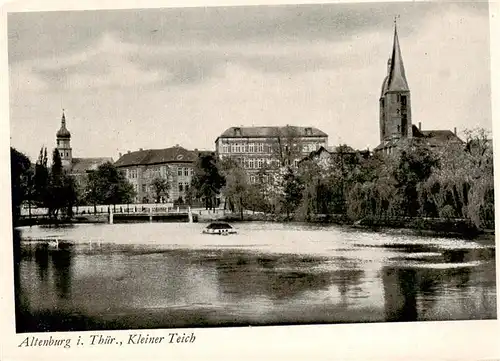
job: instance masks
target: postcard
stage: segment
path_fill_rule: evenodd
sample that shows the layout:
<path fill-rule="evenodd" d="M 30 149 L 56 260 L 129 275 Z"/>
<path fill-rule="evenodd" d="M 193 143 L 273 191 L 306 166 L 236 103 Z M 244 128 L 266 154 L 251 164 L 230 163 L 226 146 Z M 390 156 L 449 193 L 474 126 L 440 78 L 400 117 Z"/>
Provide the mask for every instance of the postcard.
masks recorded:
<path fill-rule="evenodd" d="M 332 359 L 353 360 L 494 359 L 498 354 L 494 141 L 497 89 L 494 62 L 499 62 L 492 29 L 498 22 L 498 4 L 483 2 L 397 2 L 247 3 L 188 2 L 61 4 L 10 3 L 4 6 L 5 79 L 2 106 L 6 141 L 2 197 L 4 209 L 2 360 L 90 359 Z"/>

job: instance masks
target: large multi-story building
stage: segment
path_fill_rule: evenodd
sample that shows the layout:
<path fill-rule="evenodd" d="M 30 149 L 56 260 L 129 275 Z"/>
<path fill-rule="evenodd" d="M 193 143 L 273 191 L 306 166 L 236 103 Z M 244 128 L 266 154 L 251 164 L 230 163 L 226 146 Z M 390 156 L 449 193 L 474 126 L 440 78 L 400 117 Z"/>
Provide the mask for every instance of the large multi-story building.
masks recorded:
<path fill-rule="evenodd" d="M 285 126 L 283 127 L 232 127 L 224 131 L 215 141 L 216 153 L 219 159 L 231 158 L 237 162 L 249 173 L 251 183 L 255 178 L 255 174 L 262 168 L 266 166 L 271 167 L 278 167 L 284 165 L 297 166 L 298 162 L 311 152 L 317 150 L 322 146 L 326 147 L 328 140 L 328 135 L 319 129 L 312 127 Z"/>
<path fill-rule="evenodd" d="M 398 36 L 397 27 L 395 24 L 392 54 L 387 63 L 387 74 L 383 81 L 379 103 L 380 112 L 379 117 L 380 139 L 380 144 L 373 150 L 376 152 L 382 152 L 390 154 L 397 150 L 401 145 L 410 142 L 416 145 L 426 145 L 432 148 L 440 148 L 450 144 L 464 144 L 456 134 L 456 127 L 454 132 L 447 130 L 422 130 L 420 121 L 418 129 L 412 122 L 411 101 L 411 95 L 406 76 Z"/>
<path fill-rule="evenodd" d="M 66 117 L 63 110 L 61 121 L 61 126 L 56 135 L 56 148 L 59 152 L 63 167 L 70 175 L 74 177 L 80 189 L 84 187 L 87 176 L 88 173 L 96 169 L 101 165 L 107 162 L 113 163 L 113 159 L 110 157 L 99 157 L 89 158 L 73 157 L 71 142 L 71 135 L 66 126 Z"/>
<path fill-rule="evenodd" d="M 157 198 L 156 189 L 154 185 L 155 179 L 164 179 L 168 185 L 168 191 L 160 195 L 160 203 L 171 202 L 182 202 L 186 201 L 186 196 L 190 187 L 193 174 L 193 168 L 198 156 L 197 151 L 191 151 L 177 145 L 175 147 L 160 149 L 150 149 L 131 152 L 121 155 L 115 164 L 115 166 L 122 170 L 126 178 L 133 186 L 136 193 L 135 203 L 151 203 L 156 202 Z"/>

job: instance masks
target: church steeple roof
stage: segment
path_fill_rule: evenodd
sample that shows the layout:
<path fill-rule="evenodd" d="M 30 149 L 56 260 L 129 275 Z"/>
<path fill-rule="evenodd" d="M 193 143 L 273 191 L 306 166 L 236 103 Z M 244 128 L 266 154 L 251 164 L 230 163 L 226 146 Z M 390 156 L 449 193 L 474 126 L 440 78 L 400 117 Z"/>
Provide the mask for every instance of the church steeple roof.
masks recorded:
<path fill-rule="evenodd" d="M 63 111 L 61 121 L 61 128 L 57 131 L 56 136 L 59 138 L 70 138 L 71 136 L 70 132 L 67 130 L 66 125 L 66 121 L 65 117 L 64 110 Z"/>
<path fill-rule="evenodd" d="M 407 81 L 402 57 L 399 42 L 396 23 L 395 21 L 394 34 L 394 38 L 392 54 L 390 61 L 390 65 L 388 77 L 387 91 L 409 91 L 409 89 Z"/>

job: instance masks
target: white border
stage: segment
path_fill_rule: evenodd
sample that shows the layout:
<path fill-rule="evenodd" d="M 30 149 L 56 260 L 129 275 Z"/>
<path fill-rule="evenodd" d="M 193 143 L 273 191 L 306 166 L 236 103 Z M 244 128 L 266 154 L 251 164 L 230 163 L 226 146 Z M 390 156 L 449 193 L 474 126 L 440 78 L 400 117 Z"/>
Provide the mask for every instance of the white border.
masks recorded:
<path fill-rule="evenodd" d="M 43 348 L 17 348 L 27 334 L 16 335 L 13 322 L 14 306 L 12 278 L 12 253 L 10 217 L 8 80 L 6 76 L 0 76 L 0 128 L 1 145 L 0 158 L 4 168 L 0 180 L 0 199 L 4 210 L 0 225 L 3 231 L 0 267 L 1 294 L 0 331 L 0 360 L 41 360 L 52 359 L 101 360 L 114 359 L 133 360 L 156 359 L 179 360 L 189 359 L 196 360 L 228 360 L 273 359 L 294 360 L 317 359 L 362 360 L 485 360 L 500 359 L 500 331 L 498 321 L 468 321 L 360 324 L 344 325 L 195 329 L 197 339 L 194 344 L 178 345 L 115 347 L 57 349 Z M 197 0 L 146 1 L 130 0 L 117 2 L 113 0 L 65 1 L 10 1 L 2 7 L 0 24 L 1 74 L 8 74 L 7 49 L 7 12 L 52 10 L 119 9 L 221 5 L 263 5 L 263 1 L 239 0 L 235 1 Z M 490 27 L 493 115 L 493 135 L 499 134 L 500 97 L 499 78 L 500 53 L 498 48 L 500 29 L 499 23 L 500 7 L 499 2 L 490 2 Z M 76 332 L 72 333 L 52 333 L 56 337 L 70 336 L 74 339 L 79 335 L 84 336 L 98 332 Z M 99 333 L 125 339 L 129 331 L 108 332 Z M 169 330 L 142 330 L 137 332 L 166 336 Z M 500 161 L 495 157 L 495 180 L 500 176 Z M 285 4 L 291 2 L 275 0 L 267 0 L 264 4 Z M 494 137 L 494 151 L 500 150 L 497 137 Z M 497 192 L 496 202 L 497 214 L 500 207 L 500 197 Z M 303 1 L 299 3 L 339 2 L 339 1 Z M 172 332 L 192 331 L 185 329 Z M 500 226 L 497 221 L 497 235 Z M 497 285 L 500 279 L 497 271 Z"/>

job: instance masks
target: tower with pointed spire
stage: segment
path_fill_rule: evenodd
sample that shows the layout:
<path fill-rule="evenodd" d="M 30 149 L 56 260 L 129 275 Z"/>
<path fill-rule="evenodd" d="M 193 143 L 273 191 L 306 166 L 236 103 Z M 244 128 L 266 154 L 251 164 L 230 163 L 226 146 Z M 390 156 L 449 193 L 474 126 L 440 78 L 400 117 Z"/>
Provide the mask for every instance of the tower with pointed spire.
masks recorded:
<path fill-rule="evenodd" d="M 379 103 L 380 107 L 380 138 L 381 144 L 388 141 L 412 137 L 412 123 L 411 110 L 410 91 L 406 77 L 399 43 L 396 20 L 394 22 L 394 36 L 392 53 L 387 65 L 387 74 L 383 82 Z"/>
<path fill-rule="evenodd" d="M 63 167 L 70 168 L 72 164 L 72 149 L 70 144 L 71 136 L 70 132 L 66 129 L 66 120 L 64 111 L 63 109 L 61 121 L 61 125 L 60 129 L 56 132 L 57 150 L 59 151 Z"/>

